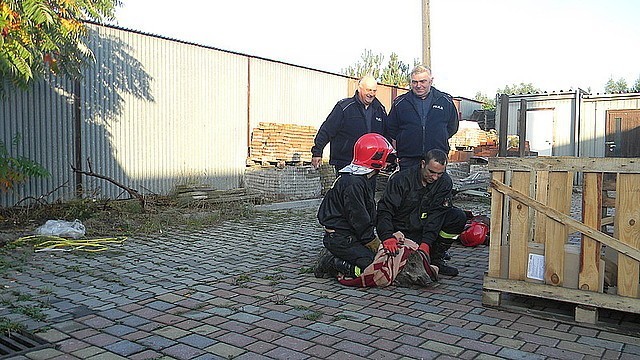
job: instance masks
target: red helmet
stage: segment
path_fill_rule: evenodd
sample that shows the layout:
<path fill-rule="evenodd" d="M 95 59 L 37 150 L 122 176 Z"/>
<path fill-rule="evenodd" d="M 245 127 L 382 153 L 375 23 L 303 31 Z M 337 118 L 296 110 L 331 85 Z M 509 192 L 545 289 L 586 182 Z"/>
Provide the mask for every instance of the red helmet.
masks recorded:
<path fill-rule="evenodd" d="M 473 221 L 460 235 L 459 238 L 462 244 L 462 245 L 472 247 L 485 243 L 487 236 L 489 232 L 489 227 L 482 222 Z"/>
<path fill-rule="evenodd" d="M 368 133 L 361 136 L 356 142 L 354 146 L 354 154 L 352 164 L 358 165 L 373 169 L 379 170 L 385 168 L 389 155 L 395 152 L 391 145 L 382 135 L 375 133 Z"/>

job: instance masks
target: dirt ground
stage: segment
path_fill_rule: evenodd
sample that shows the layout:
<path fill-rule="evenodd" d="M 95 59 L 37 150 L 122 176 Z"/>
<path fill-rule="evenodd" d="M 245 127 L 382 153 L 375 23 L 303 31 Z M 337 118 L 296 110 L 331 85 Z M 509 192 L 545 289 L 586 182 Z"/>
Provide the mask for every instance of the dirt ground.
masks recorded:
<path fill-rule="evenodd" d="M 78 218 L 85 227 L 87 237 L 108 236 L 127 236 L 133 234 L 143 234 L 160 233 L 171 228 L 179 227 L 196 230 L 230 218 L 235 218 L 249 215 L 255 210 L 252 203 L 215 204 L 197 203 L 186 206 L 178 204 L 169 197 L 149 199 L 143 212 L 137 200 L 97 201 L 89 199 L 74 201 L 68 203 L 25 207 L 0 209 L 0 247 L 22 237 L 35 234 L 36 229 L 50 219 L 60 219 L 70 221 Z M 461 193 L 454 196 L 454 205 L 463 209 L 471 211 L 474 215 L 490 215 L 490 197 L 471 196 Z"/>

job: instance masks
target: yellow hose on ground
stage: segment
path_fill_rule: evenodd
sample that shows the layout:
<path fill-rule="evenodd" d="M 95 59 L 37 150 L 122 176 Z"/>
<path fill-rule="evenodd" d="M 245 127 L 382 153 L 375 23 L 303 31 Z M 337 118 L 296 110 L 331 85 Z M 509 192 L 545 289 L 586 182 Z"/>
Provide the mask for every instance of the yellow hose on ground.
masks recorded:
<path fill-rule="evenodd" d="M 100 238 L 94 239 L 69 239 L 56 236 L 46 235 L 34 235 L 30 236 L 22 237 L 13 242 L 15 244 L 34 239 L 42 239 L 42 242 L 34 244 L 34 252 L 49 251 L 77 251 L 96 252 L 108 250 L 110 247 L 106 244 L 111 244 L 115 246 L 121 246 L 127 238 L 123 237 Z"/>

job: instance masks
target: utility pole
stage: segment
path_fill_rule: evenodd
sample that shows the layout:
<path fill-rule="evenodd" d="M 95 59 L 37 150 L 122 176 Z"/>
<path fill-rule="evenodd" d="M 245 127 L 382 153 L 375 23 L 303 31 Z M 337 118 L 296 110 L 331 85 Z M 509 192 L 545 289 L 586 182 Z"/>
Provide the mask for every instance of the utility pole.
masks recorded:
<path fill-rule="evenodd" d="M 430 68 L 431 68 L 431 59 L 430 36 L 430 9 L 429 0 L 422 0 L 422 43 L 422 63 Z"/>

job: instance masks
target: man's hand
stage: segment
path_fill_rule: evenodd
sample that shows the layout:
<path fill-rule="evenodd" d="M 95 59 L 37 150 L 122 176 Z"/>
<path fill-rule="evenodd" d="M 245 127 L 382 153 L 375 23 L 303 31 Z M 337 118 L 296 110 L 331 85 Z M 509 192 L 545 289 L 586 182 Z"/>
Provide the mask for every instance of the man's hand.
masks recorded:
<path fill-rule="evenodd" d="M 394 256 L 398 254 L 399 250 L 398 245 L 398 240 L 396 237 L 392 237 L 383 241 L 383 247 L 387 254 L 390 255 Z"/>
<path fill-rule="evenodd" d="M 316 169 L 318 169 L 320 165 L 322 158 L 323 157 L 312 157 L 311 161 L 311 165 Z"/>

